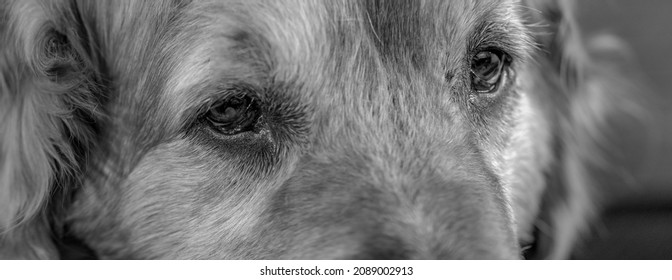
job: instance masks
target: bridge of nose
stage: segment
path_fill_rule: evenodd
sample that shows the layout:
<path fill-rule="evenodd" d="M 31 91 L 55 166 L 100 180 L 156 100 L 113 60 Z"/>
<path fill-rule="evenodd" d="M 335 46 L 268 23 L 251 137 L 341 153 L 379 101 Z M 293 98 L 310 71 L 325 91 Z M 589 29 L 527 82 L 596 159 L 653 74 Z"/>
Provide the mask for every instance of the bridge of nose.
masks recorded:
<path fill-rule="evenodd" d="M 463 258 L 517 258 L 515 238 L 507 224 L 506 210 L 495 192 L 493 184 L 476 172 L 471 179 L 458 174 L 439 174 L 433 171 L 426 171 L 414 174 L 396 169 L 396 174 L 389 168 L 373 161 L 360 153 L 349 151 L 332 157 L 304 161 L 298 174 L 284 184 L 274 199 L 274 222 L 282 224 L 288 231 L 301 230 L 291 234 L 298 246 L 338 248 L 339 256 L 332 256 L 325 252 L 315 253 L 319 258 L 404 259 Z"/>
<path fill-rule="evenodd" d="M 282 221 L 284 229 L 293 224 L 307 231 L 294 234 L 291 239 L 311 243 L 314 247 L 347 248 L 339 251 L 342 257 L 379 258 L 458 258 L 463 257 L 504 258 L 517 256 L 508 244 L 514 244 L 513 234 L 505 224 L 509 221 L 506 208 L 497 189 L 497 183 L 483 165 L 476 148 L 470 141 L 469 122 L 463 118 L 458 101 L 451 98 L 450 85 L 429 67 L 403 67 L 404 61 L 383 59 L 374 43 L 344 35 L 344 45 L 338 45 L 325 64 L 323 76 L 327 77 L 310 100 L 315 109 L 314 136 L 310 150 L 300 162 L 290 180 L 283 185 L 274 199 L 274 217 Z"/>
<path fill-rule="evenodd" d="M 412 74 L 389 76 L 390 69 L 369 68 L 370 71 L 380 71 L 365 78 L 350 76 L 346 83 L 330 88 L 334 96 L 318 101 L 321 106 L 315 121 L 315 136 L 310 150 L 300 162 L 293 176 L 275 200 L 280 203 L 278 209 L 290 209 L 291 223 L 314 229 L 308 232 L 324 234 L 322 238 L 301 233 L 295 236 L 296 240 L 323 240 L 312 244 L 318 247 L 328 245 L 340 252 L 337 258 L 391 259 L 472 258 L 518 258 L 515 239 L 507 207 L 497 181 L 485 166 L 477 148 L 469 134 L 469 124 L 460 113 L 458 105 L 441 95 L 445 88 L 435 79 L 422 77 L 412 80 Z M 314 256 L 326 258 L 335 257 L 323 255 L 322 251 Z"/>

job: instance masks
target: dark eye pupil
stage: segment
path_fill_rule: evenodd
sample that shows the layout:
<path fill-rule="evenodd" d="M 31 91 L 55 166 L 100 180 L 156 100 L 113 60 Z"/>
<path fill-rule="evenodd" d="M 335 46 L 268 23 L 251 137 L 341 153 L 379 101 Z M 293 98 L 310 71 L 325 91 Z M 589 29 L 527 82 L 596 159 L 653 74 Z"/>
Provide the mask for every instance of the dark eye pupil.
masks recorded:
<path fill-rule="evenodd" d="M 475 57 L 474 62 L 474 71 L 479 77 L 487 80 L 498 74 L 499 66 L 501 62 L 498 56 L 493 53 L 489 52 L 481 52 Z"/>
<path fill-rule="evenodd" d="M 239 111 L 231 107 L 226 107 L 225 111 L 223 115 L 223 118 L 228 119 L 232 119 L 238 115 Z"/>
<path fill-rule="evenodd" d="M 213 116 L 217 120 L 222 123 L 227 123 L 236 121 L 239 118 L 244 114 L 244 110 L 246 109 L 242 103 L 238 102 L 227 102 L 220 105 L 212 109 Z"/>
<path fill-rule="evenodd" d="M 234 97 L 214 105 L 208 113 L 207 118 L 213 126 L 223 133 L 228 134 L 235 134 L 253 129 L 260 112 L 258 101 L 248 96 L 243 96 L 241 97 Z"/>
<path fill-rule="evenodd" d="M 504 64 L 505 55 L 503 53 L 495 51 L 482 51 L 473 56 L 471 64 L 472 82 L 472 86 L 475 91 L 483 93 L 489 93 L 495 91 L 500 80 Z"/>

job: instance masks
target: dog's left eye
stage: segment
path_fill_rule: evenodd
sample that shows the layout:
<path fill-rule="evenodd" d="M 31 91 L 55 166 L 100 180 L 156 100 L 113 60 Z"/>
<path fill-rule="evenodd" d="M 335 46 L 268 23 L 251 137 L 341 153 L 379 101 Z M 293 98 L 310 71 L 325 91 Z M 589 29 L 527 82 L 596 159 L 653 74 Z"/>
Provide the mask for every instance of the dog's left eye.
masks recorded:
<path fill-rule="evenodd" d="M 504 52 L 497 50 L 485 50 L 479 52 L 472 57 L 471 62 L 471 83 L 473 90 L 479 93 L 491 93 L 497 90 L 504 72 L 510 61 L 509 56 Z"/>
<path fill-rule="evenodd" d="M 216 103 L 211 107 L 207 113 L 206 118 L 214 128 L 215 128 L 220 132 L 227 135 L 232 135 L 248 131 L 253 130 L 261 113 L 259 102 L 256 98 L 251 97 L 250 95 L 242 94 L 243 95 L 234 96 Z"/>

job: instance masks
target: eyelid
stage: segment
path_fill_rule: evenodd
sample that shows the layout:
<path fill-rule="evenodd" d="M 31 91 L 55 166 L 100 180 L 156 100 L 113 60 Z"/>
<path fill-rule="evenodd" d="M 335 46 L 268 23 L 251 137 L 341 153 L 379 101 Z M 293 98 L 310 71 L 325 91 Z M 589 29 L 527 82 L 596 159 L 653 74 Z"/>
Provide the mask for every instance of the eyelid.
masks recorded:
<path fill-rule="evenodd" d="M 224 85 L 215 85 L 203 88 L 202 90 L 208 92 L 198 101 L 194 102 L 194 105 L 184 111 L 180 121 L 180 131 L 187 132 L 200 122 L 212 107 L 219 103 L 224 102 L 236 94 L 236 90 L 245 90 L 245 94 L 247 94 L 263 103 L 262 101 L 263 91 L 257 86 L 247 83 L 228 83 Z"/>

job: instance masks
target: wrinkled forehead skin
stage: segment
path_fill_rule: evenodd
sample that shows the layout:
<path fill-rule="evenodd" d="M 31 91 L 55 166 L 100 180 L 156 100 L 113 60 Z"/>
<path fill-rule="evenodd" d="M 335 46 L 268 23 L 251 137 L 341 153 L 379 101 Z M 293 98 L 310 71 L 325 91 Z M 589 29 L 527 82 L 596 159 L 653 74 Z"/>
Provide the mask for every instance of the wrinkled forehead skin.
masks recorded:
<path fill-rule="evenodd" d="M 505 163 L 522 96 L 517 85 L 494 105 L 481 106 L 469 90 L 469 58 L 478 47 L 497 45 L 514 56 L 513 67 L 521 67 L 527 50 L 526 35 L 514 3 L 507 1 L 221 1 L 173 4 L 165 2 L 115 1 L 108 4 L 92 3 L 97 41 L 111 78 L 110 123 L 106 156 L 99 159 L 103 177 L 91 176 L 76 205 L 98 210 L 73 215 L 71 221 L 87 221 L 105 215 L 106 221 L 74 223 L 74 230 L 107 257 L 186 258 L 518 258 L 519 250 Z M 231 87 L 239 84 L 252 85 L 267 106 L 265 113 L 271 125 L 270 134 L 252 139 L 223 139 L 194 126 L 197 111 Z"/>

